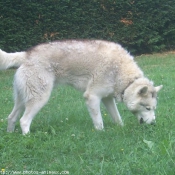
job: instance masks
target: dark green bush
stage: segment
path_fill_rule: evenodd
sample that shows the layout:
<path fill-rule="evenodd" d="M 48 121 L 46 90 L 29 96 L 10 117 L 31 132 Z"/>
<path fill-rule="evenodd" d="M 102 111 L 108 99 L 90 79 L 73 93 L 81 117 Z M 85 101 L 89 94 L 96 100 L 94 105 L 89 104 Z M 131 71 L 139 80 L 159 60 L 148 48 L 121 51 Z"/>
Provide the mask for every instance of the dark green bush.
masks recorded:
<path fill-rule="evenodd" d="M 7 51 L 17 51 L 24 50 L 39 43 L 61 39 L 78 39 L 76 38 L 102 39 L 114 41 L 121 44 L 134 54 L 148 53 L 166 50 L 175 49 L 175 1 L 167 0 L 168 1 L 158 0 L 142 0 L 138 1 L 130 0 L 94 0 L 90 1 L 86 0 L 28 0 L 0 1 L 0 48 Z"/>

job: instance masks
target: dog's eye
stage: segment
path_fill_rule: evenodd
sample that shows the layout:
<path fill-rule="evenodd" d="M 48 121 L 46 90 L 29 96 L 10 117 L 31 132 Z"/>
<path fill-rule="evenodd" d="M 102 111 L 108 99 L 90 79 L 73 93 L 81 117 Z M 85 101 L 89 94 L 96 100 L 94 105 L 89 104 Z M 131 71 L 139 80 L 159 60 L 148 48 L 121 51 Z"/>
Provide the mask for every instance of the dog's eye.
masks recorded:
<path fill-rule="evenodd" d="M 146 107 L 146 108 L 149 112 L 151 109 L 150 107 Z"/>
<path fill-rule="evenodd" d="M 150 111 L 152 109 L 150 107 L 143 103 L 140 103 L 141 106 L 145 108 L 146 108 L 146 110 Z"/>

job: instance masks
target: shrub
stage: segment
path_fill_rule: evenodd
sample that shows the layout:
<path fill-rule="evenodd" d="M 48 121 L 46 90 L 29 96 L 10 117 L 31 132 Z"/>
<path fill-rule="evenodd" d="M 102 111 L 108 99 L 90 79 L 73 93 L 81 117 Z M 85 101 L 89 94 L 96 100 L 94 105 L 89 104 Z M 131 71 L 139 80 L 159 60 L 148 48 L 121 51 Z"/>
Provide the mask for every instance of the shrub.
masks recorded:
<path fill-rule="evenodd" d="M 134 54 L 138 54 L 159 51 L 167 49 L 174 49 L 175 25 L 175 2 L 170 0 L 165 1 L 161 0 L 142 0 L 138 1 L 128 0 L 94 0 L 90 1 L 86 0 L 38 0 L 17 0 L 15 1 L 8 0 L 0 2 L 0 39 L 0 48 L 9 51 L 15 51 L 24 50 L 39 43 L 61 39 L 89 38 L 90 39 L 104 39 L 114 41 L 121 44 Z"/>

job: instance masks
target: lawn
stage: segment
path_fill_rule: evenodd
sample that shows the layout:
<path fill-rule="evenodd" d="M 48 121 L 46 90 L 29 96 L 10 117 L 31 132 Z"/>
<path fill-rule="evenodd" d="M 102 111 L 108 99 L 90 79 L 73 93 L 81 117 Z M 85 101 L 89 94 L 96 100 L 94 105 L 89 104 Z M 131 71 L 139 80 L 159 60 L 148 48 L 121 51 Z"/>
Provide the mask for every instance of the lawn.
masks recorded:
<path fill-rule="evenodd" d="M 31 134 L 23 136 L 18 122 L 14 133 L 6 133 L 7 121 L 7 115 L 11 112 L 13 105 L 13 98 L 12 91 L 13 77 L 15 70 L 0 71 L 0 109 L 1 113 L 0 118 L 0 169 L 1 173 L 12 174 L 59 174 L 82 175 L 171 175 L 175 174 L 175 92 L 175 56 L 172 52 L 166 54 L 143 55 L 136 58 L 137 63 L 143 70 L 145 74 L 149 79 L 153 80 L 155 85 L 165 85 L 159 94 L 158 101 L 158 105 L 156 110 L 157 122 L 156 126 L 148 125 L 139 125 L 136 118 L 129 112 L 123 104 L 117 104 L 125 125 L 124 127 L 113 124 L 106 110 L 102 107 L 102 112 L 104 121 L 105 131 L 98 131 L 94 130 L 93 125 L 86 108 L 84 100 L 81 93 L 69 87 L 60 87 L 54 90 L 48 104 L 38 113 L 31 126 Z"/>

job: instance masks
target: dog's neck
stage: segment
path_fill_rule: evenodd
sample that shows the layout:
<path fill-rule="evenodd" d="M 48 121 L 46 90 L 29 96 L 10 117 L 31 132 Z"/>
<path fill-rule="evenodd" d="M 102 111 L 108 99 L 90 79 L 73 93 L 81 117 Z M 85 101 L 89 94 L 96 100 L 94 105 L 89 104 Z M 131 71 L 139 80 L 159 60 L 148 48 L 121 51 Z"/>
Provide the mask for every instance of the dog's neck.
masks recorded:
<path fill-rule="evenodd" d="M 124 96 L 126 89 L 128 89 L 130 85 L 132 85 L 135 81 L 136 80 L 142 77 L 135 77 L 134 80 L 129 82 L 122 92 L 122 96 L 121 94 L 122 98 L 122 102 L 124 98 Z"/>

